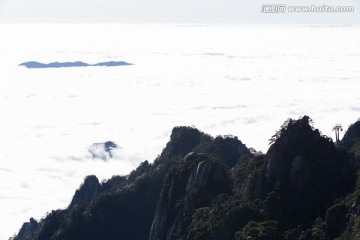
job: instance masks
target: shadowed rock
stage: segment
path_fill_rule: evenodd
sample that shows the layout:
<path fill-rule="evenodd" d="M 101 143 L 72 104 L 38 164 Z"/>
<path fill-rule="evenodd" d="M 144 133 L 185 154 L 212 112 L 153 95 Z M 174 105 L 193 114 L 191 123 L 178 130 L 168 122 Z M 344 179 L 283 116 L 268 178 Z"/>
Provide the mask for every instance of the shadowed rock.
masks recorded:
<path fill-rule="evenodd" d="M 351 151 L 335 145 L 330 138 L 324 136 L 312 126 L 310 117 L 305 116 L 297 120 L 289 119 L 271 139 L 272 144 L 266 154 L 250 150 L 235 137 L 227 136 L 213 138 L 192 127 L 177 127 L 173 129 L 170 140 L 159 156 L 152 162 L 144 161 L 127 176 L 116 176 L 100 184 L 95 176 L 88 176 L 75 195 L 68 209 L 53 211 L 39 221 L 37 230 L 23 234 L 29 227 L 25 226 L 14 239 L 21 240 L 29 236 L 34 240 L 96 240 L 100 239 L 109 240 L 115 239 L 130 240 L 186 240 L 224 240 L 245 239 L 268 240 L 283 239 L 289 240 L 304 239 L 334 239 L 338 237 L 347 237 L 342 239 L 356 239 L 360 234 L 360 173 L 356 178 L 356 173 L 359 169 L 358 158 Z M 93 145 L 95 154 L 103 153 L 106 157 L 117 146 L 112 141 Z M 355 135 L 351 139 L 357 139 L 358 134 L 354 130 Z"/>
<path fill-rule="evenodd" d="M 25 240 L 29 240 L 33 239 L 33 236 L 38 226 L 38 222 L 33 218 L 30 218 L 29 222 L 25 222 L 21 228 L 18 234 L 13 240 L 21 239 Z"/>
<path fill-rule="evenodd" d="M 70 208 L 78 204 L 86 206 L 88 204 L 98 196 L 101 190 L 101 186 L 96 176 L 92 175 L 91 176 L 87 176 L 84 181 L 84 182 L 78 190 L 76 190 L 75 194 L 70 204 L 69 208 Z"/>
<path fill-rule="evenodd" d="M 351 125 L 350 126 L 344 135 L 343 139 L 341 141 L 342 146 L 344 146 L 347 150 L 351 149 L 354 145 L 360 138 L 360 121 L 358 121 Z"/>

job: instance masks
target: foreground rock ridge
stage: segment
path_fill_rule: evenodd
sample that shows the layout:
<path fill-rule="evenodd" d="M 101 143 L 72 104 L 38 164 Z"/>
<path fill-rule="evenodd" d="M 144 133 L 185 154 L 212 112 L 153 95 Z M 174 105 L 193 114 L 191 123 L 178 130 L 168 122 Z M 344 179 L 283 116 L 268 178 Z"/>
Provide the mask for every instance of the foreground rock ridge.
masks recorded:
<path fill-rule="evenodd" d="M 360 239 L 360 121 L 351 125 L 340 142 L 336 144 L 328 137 L 323 135 L 312 126 L 312 121 L 307 115 L 297 120 L 288 119 L 270 139 L 270 147 L 266 154 L 247 148 L 238 138 L 229 135 L 212 137 L 192 127 L 175 127 L 172 131 L 169 141 L 159 156 L 151 163 L 144 161 L 127 176 L 114 176 L 108 180 L 101 182 L 94 175 L 86 177 L 67 208 L 53 211 L 38 221 L 32 218 L 22 226 L 17 235 L 9 239 L 16 240 L 116 240 L 219 240 L 272 239 L 301 240 Z"/>

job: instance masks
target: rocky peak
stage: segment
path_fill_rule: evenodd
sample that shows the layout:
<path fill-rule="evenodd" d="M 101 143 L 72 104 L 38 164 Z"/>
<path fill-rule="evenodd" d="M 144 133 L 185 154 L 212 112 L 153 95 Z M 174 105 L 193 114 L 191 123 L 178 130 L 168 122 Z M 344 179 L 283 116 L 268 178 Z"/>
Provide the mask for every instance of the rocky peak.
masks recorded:
<path fill-rule="evenodd" d="M 168 157 L 172 156 L 183 157 L 194 149 L 201 141 L 201 138 L 206 135 L 197 129 L 192 127 L 182 126 L 181 127 L 177 127 L 173 128 L 170 138 L 170 140 L 167 144 L 164 150 L 162 155 L 166 155 Z"/>
<path fill-rule="evenodd" d="M 235 165 L 242 155 L 246 154 L 250 154 L 249 149 L 238 138 L 231 135 L 219 136 L 214 138 L 202 132 L 195 128 L 191 127 L 175 127 L 172 131 L 170 139 L 159 158 L 155 163 L 155 165 L 159 163 L 170 162 L 170 163 L 175 162 L 184 158 L 187 154 L 192 153 L 204 153 L 213 154 L 222 159 L 227 166 L 232 167 Z"/>
<path fill-rule="evenodd" d="M 295 121 L 291 119 L 285 122 L 281 128 L 273 137 L 274 142 L 270 147 L 266 155 L 266 175 L 272 179 L 278 181 L 286 180 L 287 179 L 295 185 L 300 191 L 308 181 L 310 176 L 310 165 L 320 161 L 327 157 L 321 155 L 324 153 L 330 155 L 336 151 L 334 145 L 329 138 L 321 136 L 319 131 L 311 126 L 311 120 L 307 115 L 302 118 Z M 327 161 L 331 161 L 331 156 Z"/>
<path fill-rule="evenodd" d="M 207 152 L 217 154 L 224 162 L 227 166 L 232 167 L 235 165 L 242 155 L 246 154 L 250 154 L 250 152 L 246 145 L 241 142 L 237 137 L 229 136 L 230 135 L 226 136 L 219 136 L 214 139 L 211 144 L 211 145 L 208 150 L 204 151 Z"/>
<path fill-rule="evenodd" d="M 193 127 L 185 126 L 181 126 L 177 127 L 174 127 L 170 136 L 170 140 L 166 145 L 159 157 L 153 162 L 153 167 L 161 171 L 171 168 L 173 164 L 183 159 L 188 154 L 191 152 L 200 152 L 196 149 L 209 145 L 212 141 L 212 137 L 204 133 Z"/>
<path fill-rule="evenodd" d="M 348 193 L 353 187 L 355 172 L 354 167 L 349 159 L 348 155 L 336 147 L 330 138 L 321 135 L 319 131 L 311 126 L 311 120 L 306 116 L 298 120 L 289 120 L 282 127 L 276 135 L 276 139 L 270 147 L 265 156 L 265 167 L 262 177 L 254 180 L 264 179 L 259 186 L 267 186 L 261 196 L 265 196 L 272 191 L 278 195 L 277 197 L 279 206 L 284 205 L 291 204 L 291 209 L 284 210 L 280 208 L 273 214 L 276 216 L 283 215 L 287 219 L 293 219 L 293 225 L 301 219 L 305 227 L 311 225 L 311 219 L 315 219 L 316 215 L 323 215 L 329 207 L 333 205 L 333 200 Z M 335 216 L 330 211 L 328 216 Z M 279 182 L 279 189 L 275 188 Z M 292 216 L 298 216 L 294 219 Z"/>
<path fill-rule="evenodd" d="M 25 240 L 29 240 L 33 239 L 33 236 L 38 226 L 38 222 L 33 218 L 30 218 L 29 222 L 25 222 L 22 226 L 17 236 L 11 239 L 14 240 L 20 239 Z"/>
<path fill-rule="evenodd" d="M 101 191 L 103 192 L 110 189 L 115 186 L 124 186 L 126 184 L 126 180 L 127 180 L 126 176 L 122 176 L 117 175 L 113 176 L 109 179 L 101 183 Z"/>
<path fill-rule="evenodd" d="M 358 121 L 351 125 L 350 126 L 344 135 L 343 139 L 341 141 L 341 145 L 345 147 L 347 150 L 351 149 L 354 144 L 360 139 L 360 121 Z"/>
<path fill-rule="evenodd" d="M 230 192 L 231 186 L 231 182 L 227 171 L 227 167 L 220 161 L 213 158 L 210 155 L 204 154 L 193 153 L 186 156 L 186 160 L 180 162 L 171 169 L 165 181 L 165 185 L 160 196 L 160 200 L 156 210 L 150 234 L 150 240 L 163 239 L 169 240 L 174 239 L 178 236 L 184 234 L 183 230 L 187 228 L 190 223 L 189 221 L 196 208 L 203 207 L 210 205 L 213 198 L 218 194 L 224 192 Z"/>
<path fill-rule="evenodd" d="M 284 145 L 289 146 L 299 144 L 300 148 L 301 147 L 306 145 L 302 144 L 308 140 L 312 140 L 315 137 L 320 137 L 320 134 L 318 130 L 313 128 L 311 124 L 312 120 L 308 116 L 304 116 L 298 120 L 289 119 L 284 122 L 280 128 L 270 140 L 272 144 L 268 152 L 272 151 L 277 145 Z"/>
<path fill-rule="evenodd" d="M 186 192 L 187 191 L 188 191 L 192 188 L 196 187 L 198 188 L 202 188 L 211 183 L 218 182 L 224 182 L 228 176 L 225 166 L 222 166 L 221 163 L 213 159 L 207 159 L 202 161 L 201 161 L 197 164 L 196 168 L 194 168 L 187 182 Z"/>
<path fill-rule="evenodd" d="M 100 194 L 101 190 L 101 186 L 98 179 L 95 175 L 91 175 L 86 177 L 83 183 L 80 187 L 75 193 L 73 198 L 70 204 L 69 208 L 73 207 L 78 204 L 86 206 L 88 204 L 93 200 Z"/>

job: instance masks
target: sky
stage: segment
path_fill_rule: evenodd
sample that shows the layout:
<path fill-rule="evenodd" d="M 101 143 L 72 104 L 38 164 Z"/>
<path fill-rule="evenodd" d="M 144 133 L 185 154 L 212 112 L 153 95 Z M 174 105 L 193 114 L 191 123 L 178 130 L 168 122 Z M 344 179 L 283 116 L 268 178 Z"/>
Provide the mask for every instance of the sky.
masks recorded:
<path fill-rule="evenodd" d="M 257 0 L 175 0 L 61 0 L 0 0 L 0 22 L 120 22 L 124 23 L 133 22 L 146 22 L 177 23 L 181 22 L 192 23 L 267 23 L 334 24 L 356 24 L 360 23 L 360 0 L 354 0 Z M 298 13 L 291 13 L 287 11 L 283 13 L 262 13 L 263 6 L 271 4 L 286 4 L 287 7 L 292 6 L 320 6 L 324 5 L 333 6 L 354 6 L 354 12 L 350 13 Z"/>

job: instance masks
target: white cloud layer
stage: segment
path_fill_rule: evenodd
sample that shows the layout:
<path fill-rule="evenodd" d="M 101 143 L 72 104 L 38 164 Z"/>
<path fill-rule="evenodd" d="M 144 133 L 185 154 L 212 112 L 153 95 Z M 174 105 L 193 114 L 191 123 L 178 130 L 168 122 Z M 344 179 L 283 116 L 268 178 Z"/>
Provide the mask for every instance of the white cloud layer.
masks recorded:
<path fill-rule="evenodd" d="M 87 174 L 96 174 L 101 179 L 110 177 L 115 174 L 127 174 L 141 161 L 154 159 L 166 144 L 172 127 L 182 125 L 194 125 L 203 131 L 213 135 L 230 134 L 238 136 L 247 146 L 266 151 L 268 140 L 288 117 L 296 118 L 305 114 L 310 115 L 323 133 L 332 136 L 331 127 L 338 122 L 345 127 L 358 119 L 360 112 L 359 106 L 360 72 L 358 65 L 360 58 L 360 44 L 359 27 L 315 26 L 211 25 L 150 25 L 132 24 L 128 25 L 102 24 L 42 25 L 0 24 L 0 104 L 1 114 L 0 137 L 0 221 L 2 228 L 0 239 L 6 239 L 31 217 L 39 218 L 52 209 L 67 207 L 76 188 Z M 27 69 L 16 65 L 31 60 L 42 62 L 71 61 L 97 62 L 112 60 L 123 60 L 136 65 L 110 68 L 96 67 L 65 69 Z M 92 144 L 109 140 L 114 141 L 121 147 L 112 158 L 105 161 L 93 159 L 87 148 Z"/>

